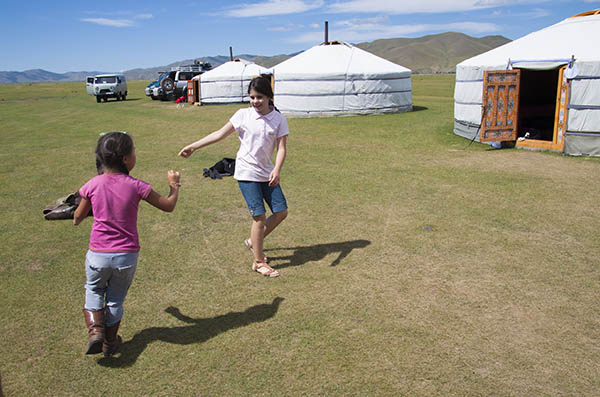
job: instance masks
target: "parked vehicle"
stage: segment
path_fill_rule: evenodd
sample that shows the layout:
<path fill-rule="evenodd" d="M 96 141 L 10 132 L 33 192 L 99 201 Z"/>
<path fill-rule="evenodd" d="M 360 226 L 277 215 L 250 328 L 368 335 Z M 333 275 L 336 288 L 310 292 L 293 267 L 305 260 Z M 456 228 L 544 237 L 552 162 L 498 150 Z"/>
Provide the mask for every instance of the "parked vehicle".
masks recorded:
<path fill-rule="evenodd" d="M 94 95 L 99 104 L 103 99 L 105 102 L 110 98 L 116 98 L 117 101 L 126 99 L 127 93 L 127 85 L 125 76 L 122 74 L 102 74 L 104 75 L 90 76 L 86 76 L 86 90 L 89 95 Z"/>
<path fill-rule="evenodd" d="M 212 68 L 211 63 L 204 63 L 197 61 L 193 65 L 189 65 L 174 67 L 172 67 L 170 72 L 161 72 L 161 73 L 158 79 L 148 85 L 145 90 L 145 94 L 154 100 L 158 99 L 165 100 L 175 100 L 175 99 L 185 95 L 187 88 L 187 81 L 200 74 Z"/>
<path fill-rule="evenodd" d="M 164 78 L 169 76 L 169 72 L 159 72 L 159 77 L 154 81 L 147 85 L 145 89 L 145 95 L 150 97 L 152 100 L 156 100 L 161 99 L 159 95 L 160 83 Z"/>

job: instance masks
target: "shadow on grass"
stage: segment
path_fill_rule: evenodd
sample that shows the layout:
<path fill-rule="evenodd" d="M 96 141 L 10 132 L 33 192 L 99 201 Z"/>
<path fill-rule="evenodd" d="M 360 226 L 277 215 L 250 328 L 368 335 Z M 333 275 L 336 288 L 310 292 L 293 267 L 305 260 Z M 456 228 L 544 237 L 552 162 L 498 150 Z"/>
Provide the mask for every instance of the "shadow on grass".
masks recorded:
<path fill-rule="evenodd" d="M 287 260 L 290 262 L 279 264 L 270 265 L 275 269 L 280 269 L 293 266 L 299 266 L 312 261 L 318 261 L 324 258 L 331 253 L 339 253 L 338 257 L 332 262 L 330 266 L 337 266 L 344 258 L 348 256 L 353 249 L 364 248 L 372 243 L 367 240 L 354 240 L 345 242 L 322 244 L 301 247 L 283 248 L 270 249 L 264 251 L 285 250 L 294 250 L 294 254 L 287 256 L 278 256 L 280 257 L 269 256 L 269 261 L 283 261 Z"/>
<path fill-rule="evenodd" d="M 414 112 L 419 111 L 428 110 L 428 108 L 423 106 L 413 106 L 412 111 Z"/>
<path fill-rule="evenodd" d="M 195 319 L 184 315 L 175 307 L 168 307 L 165 311 L 181 321 L 192 325 L 175 327 L 154 327 L 145 329 L 134 335 L 132 339 L 122 344 L 118 353 L 110 358 L 102 358 L 98 360 L 98 364 L 108 367 L 121 368 L 132 366 L 141 354 L 150 343 L 157 341 L 161 341 L 175 344 L 186 345 L 204 342 L 226 331 L 249 325 L 253 323 L 265 321 L 275 316 L 281 303 L 285 298 L 277 297 L 271 303 L 255 305 L 242 312 L 231 312 L 217 317 Z"/>

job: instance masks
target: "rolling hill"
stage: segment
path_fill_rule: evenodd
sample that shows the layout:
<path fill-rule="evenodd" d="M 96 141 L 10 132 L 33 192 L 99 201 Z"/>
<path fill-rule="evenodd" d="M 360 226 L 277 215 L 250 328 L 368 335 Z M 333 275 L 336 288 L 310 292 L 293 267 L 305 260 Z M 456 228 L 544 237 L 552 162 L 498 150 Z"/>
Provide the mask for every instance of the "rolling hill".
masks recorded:
<path fill-rule="evenodd" d="M 454 73 L 456 64 L 463 60 L 479 54 L 511 41 L 503 36 L 489 36 L 478 38 L 455 32 L 448 32 L 443 34 L 429 35 L 418 38 L 403 38 L 383 39 L 355 44 L 360 48 L 408 68 L 417 74 Z M 49 81 L 84 81 L 86 75 L 93 75 L 102 73 L 97 71 L 89 72 L 71 72 L 60 74 L 37 69 L 20 72 L 0 72 L 0 83 L 36 82 Z M 128 80 L 148 80 L 155 79 L 160 71 L 169 70 L 174 66 L 193 63 L 193 59 L 188 59 L 162 66 L 134 69 L 123 72 Z M 269 68 L 297 54 L 263 56 L 243 54 L 236 57 L 250 60 L 265 67 Z M 204 56 L 195 59 L 210 63 L 215 67 L 229 60 L 229 56 Z"/>

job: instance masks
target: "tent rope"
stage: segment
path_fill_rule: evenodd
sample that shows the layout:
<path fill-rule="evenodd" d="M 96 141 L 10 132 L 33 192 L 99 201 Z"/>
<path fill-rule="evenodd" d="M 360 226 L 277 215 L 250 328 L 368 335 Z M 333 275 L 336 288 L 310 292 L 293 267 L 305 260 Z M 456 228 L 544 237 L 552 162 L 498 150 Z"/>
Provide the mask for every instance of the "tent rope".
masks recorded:
<path fill-rule="evenodd" d="M 465 150 L 470 147 L 478 135 L 480 131 L 482 124 L 483 124 L 486 112 L 486 108 L 485 108 L 482 103 L 482 114 L 479 126 L 476 131 L 476 132 L 470 142 L 465 148 Z"/>

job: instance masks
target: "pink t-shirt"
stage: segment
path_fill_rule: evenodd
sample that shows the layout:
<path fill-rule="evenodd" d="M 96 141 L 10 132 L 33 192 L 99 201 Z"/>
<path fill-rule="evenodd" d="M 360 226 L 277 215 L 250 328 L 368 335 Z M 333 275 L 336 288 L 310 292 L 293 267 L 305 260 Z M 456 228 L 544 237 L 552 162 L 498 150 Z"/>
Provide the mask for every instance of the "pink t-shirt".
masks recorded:
<path fill-rule="evenodd" d="M 96 252 L 138 252 L 140 248 L 137 227 L 137 217 L 139 201 L 147 198 L 152 188 L 150 184 L 121 173 L 98 175 L 87 182 L 79 191 L 80 195 L 91 202 L 94 219 L 90 235 L 89 250 Z"/>
<path fill-rule="evenodd" d="M 238 133 L 239 139 L 241 143 L 237 155 L 234 176 L 235 180 L 261 182 L 267 182 L 274 167 L 272 157 L 277 144 L 277 139 L 289 134 L 289 127 L 286 119 L 280 112 L 273 110 L 269 113 L 265 115 L 259 113 L 252 107 L 240 109 L 231 117 L 230 121 Z"/>

